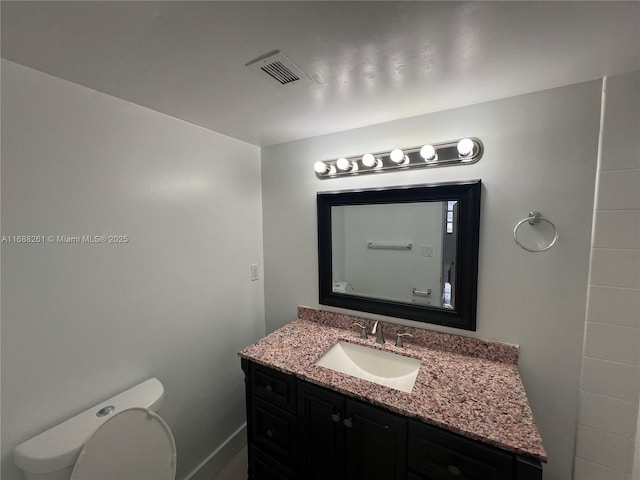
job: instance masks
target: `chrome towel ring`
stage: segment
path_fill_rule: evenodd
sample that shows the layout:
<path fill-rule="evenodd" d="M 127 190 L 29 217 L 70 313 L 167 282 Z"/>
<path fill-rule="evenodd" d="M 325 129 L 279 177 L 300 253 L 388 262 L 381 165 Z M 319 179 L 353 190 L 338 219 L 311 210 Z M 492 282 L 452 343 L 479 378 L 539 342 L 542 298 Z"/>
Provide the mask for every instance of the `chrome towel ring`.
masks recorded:
<path fill-rule="evenodd" d="M 539 211 L 530 211 L 528 217 L 523 219 L 516 224 L 513 231 L 513 236 L 514 240 L 518 246 L 525 250 L 529 252 L 536 253 L 543 252 L 548 250 L 557 242 L 558 238 L 558 231 L 554 223 L 547 219 L 542 217 Z M 518 238 L 517 233 L 518 229 L 523 223 L 527 222 L 531 225 L 536 225 L 540 223 L 541 220 L 549 224 L 553 229 L 554 233 L 554 237 L 552 241 L 545 247 L 537 250 L 528 248 L 521 243 Z"/>

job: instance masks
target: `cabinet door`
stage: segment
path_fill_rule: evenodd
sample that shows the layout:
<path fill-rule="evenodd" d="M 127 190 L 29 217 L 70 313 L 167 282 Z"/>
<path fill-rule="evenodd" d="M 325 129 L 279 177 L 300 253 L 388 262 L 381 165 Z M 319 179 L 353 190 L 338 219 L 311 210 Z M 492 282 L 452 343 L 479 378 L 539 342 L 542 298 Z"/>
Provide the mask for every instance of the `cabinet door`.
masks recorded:
<path fill-rule="evenodd" d="M 300 477 L 306 480 L 345 480 L 344 469 L 344 457 L 345 453 L 344 432 L 345 428 L 342 422 L 344 415 L 344 405 L 345 401 L 343 395 L 305 382 L 298 382 L 298 390 L 299 408 L 298 413 L 300 448 Z"/>
<path fill-rule="evenodd" d="M 347 417 L 344 422 L 346 427 L 347 443 L 347 479 L 352 480 L 406 480 L 407 419 L 381 409 L 355 400 L 347 399 Z"/>

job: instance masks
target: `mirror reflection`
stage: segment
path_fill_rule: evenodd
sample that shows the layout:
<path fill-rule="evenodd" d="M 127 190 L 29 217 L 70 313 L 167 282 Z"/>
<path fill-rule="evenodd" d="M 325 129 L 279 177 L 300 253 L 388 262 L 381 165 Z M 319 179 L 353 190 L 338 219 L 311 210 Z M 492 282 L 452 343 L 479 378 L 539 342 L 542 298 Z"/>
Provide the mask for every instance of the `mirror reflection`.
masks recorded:
<path fill-rule="evenodd" d="M 333 292 L 375 299 L 388 300 L 453 310 L 456 304 L 456 284 L 455 271 L 457 236 L 458 230 L 457 199 L 441 201 L 383 204 L 340 205 L 331 207 L 331 236 Z"/>
<path fill-rule="evenodd" d="M 320 304 L 475 331 L 476 312 L 481 180 L 317 193 L 318 244 L 318 280 Z"/>

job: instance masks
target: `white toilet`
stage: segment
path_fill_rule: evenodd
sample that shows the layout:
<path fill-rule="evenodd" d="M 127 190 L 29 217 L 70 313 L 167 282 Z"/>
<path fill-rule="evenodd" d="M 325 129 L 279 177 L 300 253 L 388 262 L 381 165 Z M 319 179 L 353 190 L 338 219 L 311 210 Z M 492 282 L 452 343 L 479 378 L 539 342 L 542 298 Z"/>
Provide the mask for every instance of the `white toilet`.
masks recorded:
<path fill-rule="evenodd" d="M 157 379 L 152 378 L 93 407 L 17 446 L 14 452 L 14 461 L 22 470 L 26 480 L 174 480 L 176 465 L 176 447 L 170 428 L 155 411 L 159 408 L 164 394 L 163 386 Z"/>

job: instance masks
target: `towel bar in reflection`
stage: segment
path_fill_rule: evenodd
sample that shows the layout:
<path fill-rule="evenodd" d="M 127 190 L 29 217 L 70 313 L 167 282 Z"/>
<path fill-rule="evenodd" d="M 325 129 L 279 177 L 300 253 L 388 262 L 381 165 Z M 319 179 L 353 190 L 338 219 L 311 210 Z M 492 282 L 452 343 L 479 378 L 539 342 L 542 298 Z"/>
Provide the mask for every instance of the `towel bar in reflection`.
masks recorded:
<path fill-rule="evenodd" d="M 412 242 L 394 243 L 372 242 L 368 242 L 367 248 L 372 249 L 396 250 L 412 250 Z"/>
<path fill-rule="evenodd" d="M 412 289 L 412 294 L 416 296 L 420 296 L 429 297 L 431 296 L 431 289 L 428 289 L 424 291 L 421 291 L 414 287 Z"/>

